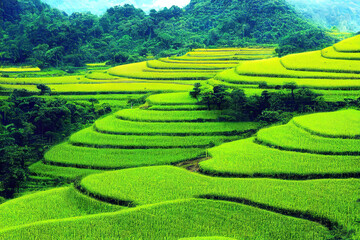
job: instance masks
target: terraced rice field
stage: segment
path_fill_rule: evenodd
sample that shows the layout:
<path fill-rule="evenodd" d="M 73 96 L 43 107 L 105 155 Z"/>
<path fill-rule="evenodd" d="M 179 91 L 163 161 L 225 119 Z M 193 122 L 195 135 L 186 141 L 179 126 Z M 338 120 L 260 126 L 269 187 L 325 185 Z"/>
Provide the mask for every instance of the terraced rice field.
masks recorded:
<path fill-rule="evenodd" d="M 345 40 L 321 51 L 316 51 L 290 55 L 280 58 L 274 58 L 266 60 L 251 61 L 243 62 L 234 69 L 230 69 L 220 73 L 214 78 L 224 81 L 237 84 L 257 84 L 262 82 L 266 82 L 270 86 L 282 85 L 288 82 L 295 82 L 298 86 L 316 89 L 336 89 L 355 90 L 360 88 L 360 59 L 359 55 L 360 49 L 360 36 L 356 36 Z"/>
<path fill-rule="evenodd" d="M 254 131 L 261 126 L 257 123 L 251 122 L 218 122 L 219 111 L 209 111 L 194 109 L 188 110 L 184 109 L 180 110 L 149 110 L 136 108 L 122 110 L 96 121 L 93 127 L 81 131 L 71 136 L 68 143 L 64 143 L 54 147 L 46 153 L 43 162 L 32 166 L 31 170 L 38 175 L 54 176 L 52 168 L 60 167 L 60 177 L 73 179 L 78 176 L 82 176 L 87 173 L 85 169 L 98 170 L 107 170 L 133 167 L 157 165 L 172 164 L 199 158 L 206 156 L 205 148 L 239 139 L 242 134 Z M 147 101 L 147 107 L 151 109 L 153 102 L 158 106 L 180 108 L 184 106 L 199 106 L 196 99 L 191 98 L 188 92 L 151 95 Z M 65 167 L 69 167 L 70 173 L 63 172 Z M 75 169 L 79 169 L 78 173 Z"/>
<path fill-rule="evenodd" d="M 169 239 L 173 240 L 204 239 L 224 240 L 245 239 L 360 239 L 359 217 L 360 213 L 359 196 L 360 112 L 355 110 L 346 110 L 329 113 L 319 113 L 297 117 L 285 125 L 264 128 L 248 139 L 241 139 L 256 132 L 262 125 L 254 122 L 221 122 L 217 121 L 218 111 L 208 111 L 184 89 L 175 89 L 175 85 L 193 87 L 185 84 L 193 80 L 181 78 L 196 70 L 191 68 L 181 73 L 180 68 L 201 60 L 200 69 L 206 62 L 215 67 L 214 57 L 219 67 L 223 57 L 251 54 L 270 57 L 272 49 L 235 49 L 197 49 L 185 56 L 180 60 L 174 58 L 149 64 L 180 63 L 170 78 L 166 68 L 149 69 L 149 65 L 141 63 L 145 71 L 129 73 L 133 76 L 105 78 L 112 83 L 92 84 L 97 86 L 105 84 L 143 84 L 153 85 L 164 84 L 174 85 L 169 93 L 151 95 L 140 108 L 121 110 L 96 121 L 94 125 L 72 135 L 67 142 L 55 146 L 46 153 L 44 159 L 30 167 L 32 174 L 66 179 L 74 183 L 69 186 L 32 194 L 0 204 L 0 239 L 63 239 Z M 298 70 L 284 70 L 275 59 L 242 63 L 238 68 L 231 70 L 235 76 L 244 64 L 258 76 L 247 76 L 265 78 L 266 72 L 257 66 L 257 62 L 274 63 L 273 79 L 298 79 Z M 131 97 L 138 98 L 142 92 L 131 90 L 131 94 L 89 95 L 63 95 L 59 97 L 79 101 L 94 98 L 105 101 L 123 101 Z M 313 71 L 305 74 L 315 81 L 335 78 L 330 81 L 357 81 L 355 72 L 336 73 Z M 249 88 L 253 82 L 249 82 L 245 91 L 247 95 L 260 94 L 262 90 Z M 332 90 L 316 90 L 330 92 L 335 98 L 344 91 Z M 108 73 L 103 72 L 90 81 L 101 81 Z M 117 74 L 122 68 L 113 68 L 110 73 Z M 209 74 L 210 70 L 201 69 L 201 74 Z M 165 77 L 160 83 L 154 75 Z M 354 49 L 346 44 L 338 48 Z M 146 76 L 150 78 L 142 80 L 133 78 Z"/>

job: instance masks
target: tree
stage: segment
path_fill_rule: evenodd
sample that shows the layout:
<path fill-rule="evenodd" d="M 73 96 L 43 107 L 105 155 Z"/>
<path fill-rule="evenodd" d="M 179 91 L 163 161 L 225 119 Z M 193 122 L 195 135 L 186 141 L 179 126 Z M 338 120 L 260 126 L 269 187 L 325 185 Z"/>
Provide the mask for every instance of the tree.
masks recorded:
<path fill-rule="evenodd" d="M 196 83 L 195 82 L 194 87 L 192 91 L 190 91 L 190 95 L 194 98 L 196 98 L 198 101 L 198 96 L 200 95 L 201 91 L 200 86 L 201 88 L 201 83 Z"/>
<path fill-rule="evenodd" d="M 298 85 L 294 82 L 287 82 L 289 83 L 285 83 L 283 86 L 284 89 L 288 89 L 291 90 L 291 94 L 293 102 L 295 100 L 294 91 L 294 90 L 298 88 Z"/>
<path fill-rule="evenodd" d="M 49 95 L 51 94 L 51 90 L 50 87 L 47 86 L 43 84 L 38 84 L 37 87 L 37 89 L 41 90 L 40 91 L 40 95 Z"/>

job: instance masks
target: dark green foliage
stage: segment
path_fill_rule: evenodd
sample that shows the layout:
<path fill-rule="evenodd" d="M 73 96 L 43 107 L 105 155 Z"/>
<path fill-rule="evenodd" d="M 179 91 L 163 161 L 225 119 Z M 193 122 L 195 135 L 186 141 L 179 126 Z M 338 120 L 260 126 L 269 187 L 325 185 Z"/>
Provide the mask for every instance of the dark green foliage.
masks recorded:
<path fill-rule="evenodd" d="M 297 85 L 293 83 L 284 84 L 284 89 L 291 89 L 290 93 L 286 91 L 282 91 L 269 93 L 266 89 L 260 96 L 254 95 L 256 96 L 247 97 L 242 89 L 232 89 L 223 85 L 216 86 L 212 91 L 205 91 L 200 93 L 201 101 L 202 103 L 207 105 L 209 109 L 216 109 L 223 110 L 221 116 L 219 116 L 219 120 L 234 121 L 244 120 L 247 121 L 255 121 L 259 120 L 271 123 L 273 122 L 289 120 L 292 115 L 288 113 L 298 112 L 301 113 L 309 112 L 328 111 L 335 110 L 339 107 L 328 105 L 320 96 L 309 89 L 305 88 L 298 89 Z"/>
<path fill-rule="evenodd" d="M 147 55 L 159 56 L 179 55 L 185 53 L 190 49 L 211 46 L 245 46 L 249 44 L 276 43 L 282 38 L 282 44 L 279 50 L 281 54 L 289 51 L 285 47 L 292 38 L 293 33 L 301 31 L 295 38 L 304 43 L 299 48 L 313 48 L 314 40 L 318 40 L 323 35 L 323 31 L 315 28 L 304 20 L 283 0 L 251 0 L 245 1 L 241 0 L 223 1 L 201 0 L 193 1 L 184 9 L 175 6 L 157 11 L 153 10 L 147 15 L 141 9 L 137 9 L 130 5 L 112 7 L 103 15 L 99 17 L 90 13 L 74 13 L 69 16 L 36 0 L 21 1 L 17 0 L 7 0 L 0 8 L 2 19 L 0 32 L 4 37 L 0 38 L 0 61 L 4 63 L 25 63 L 34 65 L 44 68 L 51 66 L 72 65 L 78 67 L 82 66 L 85 62 L 102 62 L 109 61 L 109 64 L 129 63 L 144 60 Z M 321 43 L 326 43 L 327 37 Z"/>
<path fill-rule="evenodd" d="M 331 45 L 334 44 L 334 40 L 323 31 L 319 29 L 311 29 L 307 30 L 304 30 L 296 32 L 290 35 L 286 35 L 279 40 L 279 47 L 275 50 L 280 56 L 284 56 L 289 54 L 303 52 L 311 50 L 317 50 L 322 49 Z"/>
<path fill-rule="evenodd" d="M 201 88 L 201 83 L 196 83 L 195 82 L 194 87 L 192 91 L 190 91 L 190 95 L 194 98 L 198 99 L 199 94 L 200 96 L 201 91 L 200 86 Z"/>
<path fill-rule="evenodd" d="M 50 87 L 49 87 L 46 85 L 42 84 L 38 84 L 37 87 L 40 91 L 40 95 L 52 94 L 51 93 L 51 91 Z"/>
<path fill-rule="evenodd" d="M 28 91 L 14 90 L 13 94 L 6 100 L 0 101 L 0 196 L 7 198 L 11 198 L 18 191 L 26 177 L 27 167 L 30 164 L 40 160 L 45 150 L 53 144 L 61 141 L 75 131 L 91 123 L 102 115 L 108 113 L 112 110 L 106 106 L 101 106 L 93 102 L 87 105 L 67 102 L 62 99 L 47 99 L 36 97 L 30 97 Z M 47 92 L 49 88 L 40 84 L 38 87 L 42 92 Z"/>

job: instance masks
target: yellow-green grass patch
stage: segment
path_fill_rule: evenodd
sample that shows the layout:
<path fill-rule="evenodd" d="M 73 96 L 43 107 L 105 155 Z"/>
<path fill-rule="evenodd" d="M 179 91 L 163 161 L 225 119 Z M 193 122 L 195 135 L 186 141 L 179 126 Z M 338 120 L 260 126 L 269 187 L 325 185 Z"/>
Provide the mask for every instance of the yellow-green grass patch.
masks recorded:
<path fill-rule="evenodd" d="M 102 62 L 104 63 L 87 63 L 86 66 L 91 67 L 102 67 L 106 66 L 106 62 Z"/>
<path fill-rule="evenodd" d="M 40 96 L 38 97 L 50 99 L 51 98 L 57 98 L 64 99 L 70 101 L 83 100 L 96 99 L 100 101 L 101 100 L 126 100 L 139 98 L 145 95 L 143 94 L 95 94 L 91 95 L 62 95 L 44 96 Z"/>
<path fill-rule="evenodd" d="M 339 52 L 360 52 L 360 35 L 358 35 L 344 40 L 334 45 L 335 50 Z"/>
<path fill-rule="evenodd" d="M 319 113 L 307 115 L 299 117 L 295 117 L 292 121 L 296 126 L 301 128 L 313 134 L 316 134 L 322 136 L 336 138 L 360 138 L 360 111 L 349 109 L 350 110 L 345 110 L 333 112 Z"/>
<path fill-rule="evenodd" d="M 277 177 L 290 179 L 293 178 L 305 179 L 308 177 L 316 178 L 320 177 L 335 176 L 344 177 L 357 175 L 360 173 L 359 156 L 325 155 L 305 153 L 290 151 L 285 151 L 269 147 L 255 143 L 253 138 L 227 143 L 208 150 L 210 154 L 213 158 L 207 161 L 200 163 L 200 167 L 202 171 L 214 174 L 222 175 L 272 177 Z"/>
<path fill-rule="evenodd" d="M 322 94 L 325 101 L 330 102 L 336 102 L 343 101 L 346 99 L 352 99 L 354 100 L 359 98 L 360 96 L 360 91 L 352 90 L 313 90 L 315 93 Z"/>
<path fill-rule="evenodd" d="M 356 205 L 360 183 L 360 179 L 331 179 L 300 181 L 288 181 L 273 179 L 254 179 L 214 178 L 190 172 L 184 169 L 168 166 L 137 168 L 92 175 L 85 178 L 81 181 L 81 186 L 92 194 L 109 198 L 132 202 L 136 205 L 149 204 L 201 196 L 218 196 L 219 198 L 244 200 L 265 205 L 272 209 L 276 208 L 283 209 L 285 213 L 298 212 L 293 215 L 302 216 L 311 215 L 313 219 L 327 219 L 342 226 L 347 230 L 352 229 L 356 230 L 358 217 L 360 213 L 360 208 Z"/>
<path fill-rule="evenodd" d="M 223 237 L 217 236 L 212 236 L 210 237 L 196 237 L 182 238 L 178 240 L 237 240 L 234 238 Z"/>
<path fill-rule="evenodd" d="M 214 73 L 204 73 L 170 72 L 143 72 L 147 69 L 146 62 L 142 62 L 138 63 L 131 64 L 123 65 L 109 69 L 108 73 L 112 75 L 123 77 L 139 79 L 165 80 L 205 80 L 212 77 Z"/>
<path fill-rule="evenodd" d="M 189 111 L 159 111 L 155 110 L 151 111 L 144 110 L 138 109 L 127 109 L 118 111 L 114 114 L 117 118 L 125 120 L 133 121 L 148 122 L 196 122 L 213 121 L 217 121 L 222 111 L 209 111 L 205 110 Z"/>
<path fill-rule="evenodd" d="M 261 60 L 255 61 L 249 61 L 241 63 L 235 70 L 239 75 L 258 76 L 268 77 L 287 78 L 310 78 L 314 79 L 318 78 L 323 79 L 353 79 L 360 80 L 360 74 L 345 73 L 325 72 L 299 71 L 289 70 L 284 67 L 281 63 L 279 58 L 274 58 L 272 59 Z"/>
<path fill-rule="evenodd" d="M 117 119 L 115 116 L 109 116 L 95 122 L 95 129 L 100 132 L 113 134 L 132 135 L 172 135 L 176 136 L 199 135 L 237 135 L 241 133 L 252 131 L 259 128 L 260 124 L 256 122 L 195 122 L 191 123 L 187 122 L 171 123 L 172 122 L 160 123 L 140 122 L 136 122 Z"/>
<path fill-rule="evenodd" d="M 137 239 L 157 240 L 162 239 L 175 240 L 195 236 L 226 236 L 238 239 L 277 239 L 281 240 L 304 239 L 322 239 L 330 237 L 329 231 L 319 224 L 304 220 L 290 217 L 239 204 L 220 201 L 193 199 L 186 199 L 151 205 L 110 213 L 105 213 L 88 216 L 43 222 L 21 226 L 17 228 L 7 229 L 0 232 L 0 238 L 5 239 L 28 239 L 35 236 L 40 239 Z"/>
<path fill-rule="evenodd" d="M 199 101 L 191 96 L 189 92 L 182 92 L 180 93 L 172 93 L 160 94 L 152 95 L 147 98 L 147 102 L 152 105 L 190 105 L 197 104 L 200 102 Z"/>
<path fill-rule="evenodd" d="M 231 68 L 232 66 L 228 64 L 222 64 L 224 65 L 218 64 L 194 64 L 174 63 L 169 63 L 156 60 L 152 60 L 147 62 L 147 65 L 149 68 L 165 70 L 192 70 L 196 71 L 203 70 L 201 71 L 208 70 L 209 70 L 213 72 L 217 72 L 214 70 L 222 70 L 227 68 Z"/>
<path fill-rule="evenodd" d="M 326 58 L 335 59 L 356 60 L 360 60 L 360 52 L 354 52 L 356 53 L 350 52 L 337 52 L 334 47 L 328 47 L 330 48 L 326 48 L 321 51 L 322 55 L 322 57 Z"/>
<path fill-rule="evenodd" d="M 44 155 L 45 162 L 53 165 L 64 166 L 105 170 L 126 168 L 144 166 L 159 165 L 163 165 L 181 162 L 183 161 L 195 159 L 202 156 L 204 153 L 204 149 L 194 148 L 189 148 L 187 149 L 183 148 L 161 149 L 121 149 L 99 148 L 81 147 L 72 145 L 67 143 L 63 143 L 52 148 Z"/>
<path fill-rule="evenodd" d="M 261 129 L 257 134 L 256 140 L 271 147 L 279 148 L 281 149 L 312 153 L 329 154 L 356 155 L 360 155 L 360 140 L 356 139 L 341 139 L 327 138 L 315 135 L 295 126 L 292 122 L 288 123 L 289 124 L 263 129 Z"/>
<path fill-rule="evenodd" d="M 41 70 L 40 68 L 36 67 L 0 67 L 0 72 L 11 72 L 9 73 L 14 72 L 18 73 L 21 72 L 40 72 Z"/>
<path fill-rule="evenodd" d="M 209 108 L 205 105 L 152 105 L 146 110 L 151 110 L 168 111 L 185 111 L 202 110 L 206 110 Z"/>
<path fill-rule="evenodd" d="M 0 84 L 17 84 L 21 85 L 22 84 L 27 85 L 48 84 L 68 84 L 85 83 L 89 83 L 94 82 L 94 81 L 84 78 L 84 76 L 63 76 L 61 77 L 47 77 L 33 78 L 35 77 L 27 78 L 3 78 L 5 77 L 0 78 Z"/>
<path fill-rule="evenodd" d="M 37 87 L 36 85 L 21 85 L 5 84 L 0 84 L 0 88 L 1 87 L 7 90 L 11 91 L 15 89 L 24 89 L 31 92 L 40 92 L 40 91 Z"/>
<path fill-rule="evenodd" d="M 239 139 L 239 136 L 147 136 L 125 135 L 121 135 L 105 134 L 94 131 L 93 128 L 87 128 L 72 135 L 69 140 L 69 143 L 79 146 L 87 146 L 101 148 L 115 148 L 136 149 L 159 148 L 203 148 L 207 147 L 211 145 L 218 145 L 224 142 L 234 141 Z"/>
<path fill-rule="evenodd" d="M 208 60 L 213 61 L 235 61 L 254 60 L 263 59 L 267 58 L 271 58 L 274 56 L 272 55 L 240 55 L 226 56 L 222 56 L 204 57 L 206 56 L 200 57 L 202 56 L 193 57 L 185 55 L 185 56 L 174 57 L 170 57 L 170 59 L 174 60 L 187 61 L 204 61 Z"/>
<path fill-rule="evenodd" d="M 44 163 L 40 161 L 36 163 L 29 166 L 29 171 L 33 174 L 39 176 L 45 176 L 53 178 L 59 178 L 67 180 L 74 180 L 91 174 L 103 172 L 99 170 L 81 168 L 65 167 L 49 165 L 50 164 L 44 164 Z"/>
<path fill-rule="evenodd" d="M 120 78 L 115 76 L 110 75 L 105 71 L 93 71 L 90 73 L 88 73 L 84 76 L 89 79 L 100 80 L 115 80 Z"/>
<path fill-rule="evenodd" d="M 302 78 L 280 78 L 274 77 L 256 76 L 240 75 L 236 73 L 234 69 L 230 69 L 220 73 L 215 76 L 215 80 L 216 79 L 236 84 L 242 84 L 246 85 L 253 84 L 258 84 L 266 82 L 270 86 L 281 86 L 287 83 L 292 82 L 296 83 L 300 87 L 304 87 L 318 89 L 360 89 L 360 81 L 352 79 L 324 79 Z"/>
<path fill-rule="evenodd" d="M 125 208 L 123 207 L 113 205 L 90 198 L 80 193 L 72 187 L 64 187 L 55 189 L 36 193 L 28 195 L 12 200 L 6 202 L 0 205 L 0 229 L 18 226 L 26 224 L 54 219 L 60 219 L 74 217 L 85 216 L 91 214 L 110 212 L 117 211 Z"/>
<path fill-rule="evenodd" d="M 334 59 L 323 58 L 321 55 L 321 51 L 315 51 L 313 52 L 309 52 L 289 55 L 282 58 L 280 60 L 284 67 L 290 70 L 305 71 L 322 71 L 327 72 L 348 73 L 360 73 L 360 61 L 350 61 L 346 60 Z"/>
<path fill-rule="evenodd" d="M 198 49 L 194 49 L 191 51 L 198 52 L 218 52 L 235 51 L 250 51 L 254 52 L 263 51 L 267 51 L 274 52 L 275 50 L 275 48 L 269 47 L 251 47 L 247 48 L 223 48 L 205 49 L 200 48 Z"/>
<path fill-rule="evenodd" d="M 114 83 L 92 84 L 69 84 L 53 85 L 49 85 L 52 91 L 62 93 L 75 93 L 79 92 L 96 93 L 101 93 L 105 92 L 109 93 L 113 93 L 117 92 L 122 93 L 141 92 L 139 93 L 155 92 L 159 91 L 164 92 L 176 92 L 189 91 L 194 87 L 191 85 L 180 84 L 170 83 L 132 83 L 120 82 L 118 83 Z M 17 88 L 21 88 L 24 86 L 14 85 L 10 85 Z M 36 86 L 32 86 L 35 88 L 36 88 Z M 7 88 L 9 85 L 6 85 Z"/>
<path fill-rule="evenodd" d="M 215 65 L 213 66 L 220 65 L 225 65 L 229 67 L 234 67 L 240 63 L 242 61 L 232 61 L 220 60 L 216 61 L 210 60 L 212 61 L 206 60 L 201 61 L 187 60 L 182 60 L 182 61 L 174 59 L 168 58 L 161 58 L 157 60 L 163 62 L 167 63 L 186 64 L 192 64 L 199 65 L 197 64 L 206 65 Z"/>

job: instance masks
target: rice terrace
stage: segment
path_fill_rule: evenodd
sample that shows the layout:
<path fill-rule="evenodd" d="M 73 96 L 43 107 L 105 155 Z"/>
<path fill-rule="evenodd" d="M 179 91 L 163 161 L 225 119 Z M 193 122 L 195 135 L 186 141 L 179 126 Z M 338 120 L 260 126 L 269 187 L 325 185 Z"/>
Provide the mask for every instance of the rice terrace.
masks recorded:
<path fill-rule="evenodd" d="M 1 5 L 0 58 L 0 239 L 104 239 L 235 240 L 360 239 L 360 35 L 339 30 L 337 25 L 329 29 L 300 14 L 297 7 L 284 0 L 247 1 L 235 0 L 225 1 L 193 0 L 185 7 L 172 6 L 145 12 L 128 4 L 108 8 L 101 16 L 90 13 L 66 13 L 38 0 L 12 0 Z"/>

